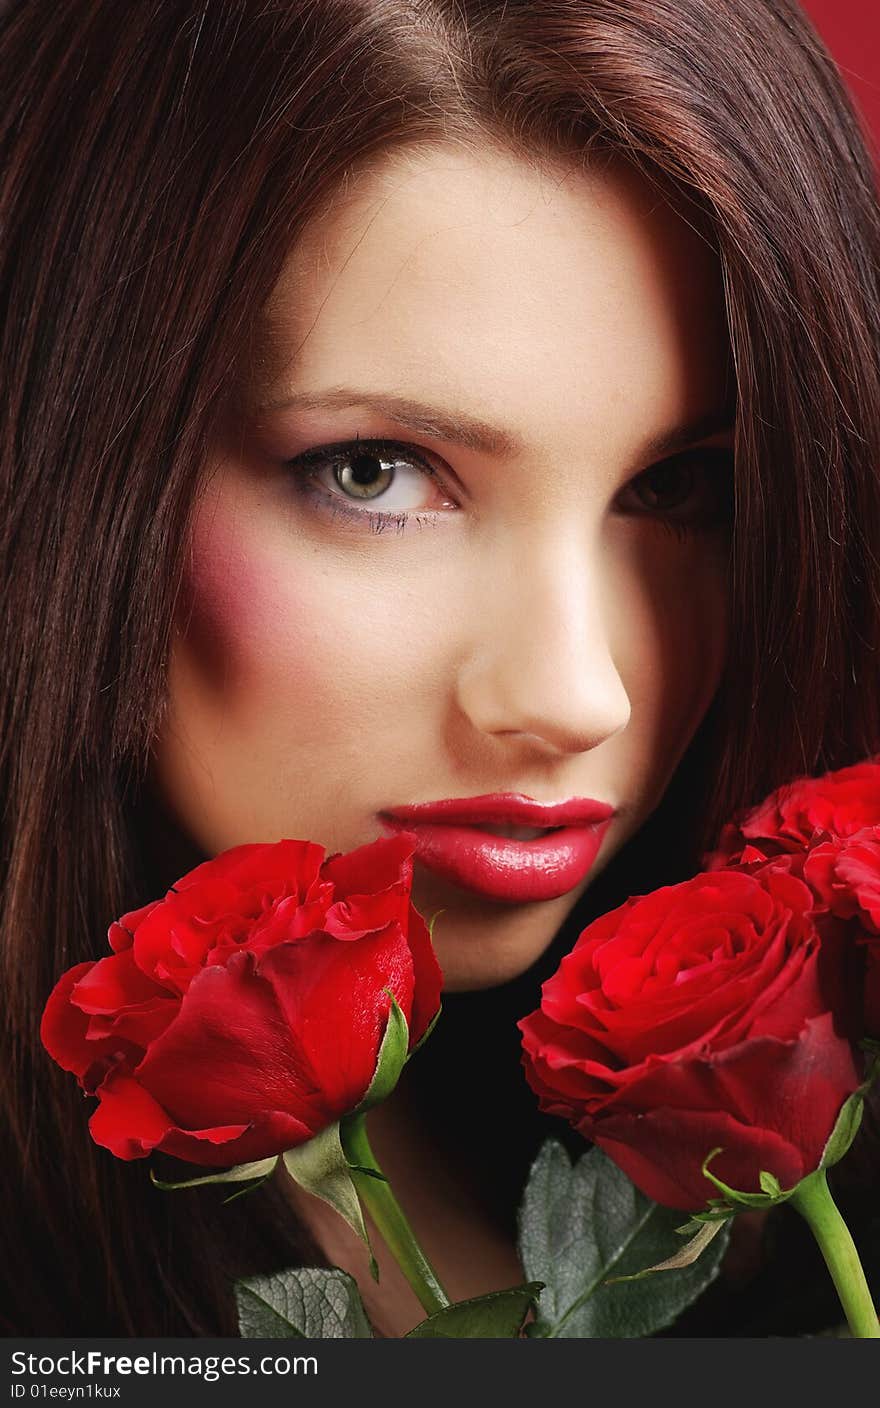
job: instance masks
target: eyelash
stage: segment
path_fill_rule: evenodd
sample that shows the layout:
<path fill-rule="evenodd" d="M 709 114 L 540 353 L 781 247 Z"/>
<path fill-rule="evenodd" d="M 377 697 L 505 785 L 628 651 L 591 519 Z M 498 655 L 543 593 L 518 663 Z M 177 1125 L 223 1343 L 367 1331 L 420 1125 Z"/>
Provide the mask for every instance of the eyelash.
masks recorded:
<path fill-rule="evenodd" d="M 360 528 L 367 526 L 372 533 L 380 533 L 395 525 L 399 533 L 409 524 L 414 522 L 420 527 L 428 524 L 437 526 L 437 513 L 417 513 L 410 511 L 393 511 L 377 512 L 349 507 L 345 498 L 340 494 L 333 494 L 314 486 L 309 475 L 309 466 L 351 458 L 357 453 L 370 452 L 393 454 L 396 459 L 405 459 L 415 465 L 437 484 L 441 483 L 439 474 L 413 447 L 393 440 L 375 439 L 361 440 L 359 436 L 354 440 L 311 449 L 284 463 L 285 467 L 292 475 L 297 492 L 316 502 L 321 510 L 332 517 L 352 521 Z"/>
<path fill-rule="evenodd" d="M 317 472 L 312 466 L 348 459 L 360 452 L 383 453 L 416 466 L 437 484 L 442 484 L 440 476 L 430 463 L 413 447 L 404 442 L 382 439 L 362 439 L 358 436 L 355 440 L 314 448 L 284 462 L 284 468 L 290 474 L 297 492 L 315 502 L 321 511 L 335 519 L 340 518 L 379 534 L 394 525 L 400 533 L 409 524 L 438 526 L 438 512 L 395 511 L 375 512 L 350 507 L 344 497 L 316 487 L 311 477 Z M 700 529 L 714 527 L 730 520 L 732 513 L 731 495 L 734 458 L 734 450 L 724 447 L 706 447 L 683 452 L 644 471 L 624 488 L 629 488 L 662 468 L 696 466 L 707 461 L 718 466 L 717 471 L 709 475 L 714 500 L 719 501 L 715 512 L 690 519 L 675 517 L 675 510 L 654 512 L 647 507 L 634 515 L 653 518 L 682 540 Z"/>

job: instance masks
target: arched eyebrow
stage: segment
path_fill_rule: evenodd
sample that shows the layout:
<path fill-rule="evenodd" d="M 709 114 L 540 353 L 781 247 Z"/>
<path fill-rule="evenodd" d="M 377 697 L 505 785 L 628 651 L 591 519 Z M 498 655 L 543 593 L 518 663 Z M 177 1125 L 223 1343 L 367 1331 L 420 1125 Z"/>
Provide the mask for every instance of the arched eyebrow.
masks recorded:
<path fill-rule="evenodd" d="M 414 433 L 456 444 L 480 454 L 500 458 L 512 458 L 524 453 L 524 444 L 507 430 L 465 413 L 453 412 L 396 394 L 349 387 L 335 387 L 289 395 L 259 408 L 258 415 L 263 416 L 283 409 L 304 412 L 315 410 L 369 410 L 386 419 L 390 419 Z M 645 455 L 653 458 L 671 455 L 714 434 L 733 429 L 735 407 L 729 403 L 706 413 L 684 425 L 672 428 L 649 440 L 644 447 Z"/>

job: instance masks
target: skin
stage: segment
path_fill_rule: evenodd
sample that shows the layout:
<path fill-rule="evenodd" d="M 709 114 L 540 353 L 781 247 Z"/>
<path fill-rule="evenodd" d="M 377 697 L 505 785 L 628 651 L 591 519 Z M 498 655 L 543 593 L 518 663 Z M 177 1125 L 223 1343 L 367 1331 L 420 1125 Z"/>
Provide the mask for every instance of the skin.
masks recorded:
<path fill-rule="evenodd" d="M 730 364 L 718 269 L 709 246 L 658 191 L 623 164 L 590 171 L 526 162 L 497 150 L 447 146 L 399 153 L 363 170 L 294 248 L 266 311 L 262 354 L 210 459 L 195 514 L 170 663 L 167 715 L 152 758 L 156 794 L 191 861 L 241 843 L 299 836 L 344 851 L 384 835 L 378 812 L 408 803 L 510 790 L 550 803 L 576 796 L 608 800 L 618 809 L 588 880 L 559 899 L 525 904 L 497 902 L 439 881 L 416 864 L 412 897 L 424 916 L 441 909 L 433 937 L 448 989 L 478 989 L 509 980 L 535 962 L 585 888 L 654 810 L 716 691 L 725 653 L 730 525 L 717 511 L 730 465 L 706 453 L 670 475 L 660 507 L 692 526 L 683 537 L 659 513 L 656 438 L 730 405 Z M 514 1246 L 471 1179 L 474 1149 L 437 1148 L 408 1068 L 391 1098 L 369 1114 L 372 1144 L 438 1276 L 454 1300 L 515 1284 L 523 1277 Z M 310 482 L 327 500 L 304 496 L 286 460 L 358 437 L 400 441 L 436 468 L 436 481 L 408 460 L 379 503 L 348 496 L 351 512 L 417 512 L 399 528 L 333 514 L 347 494 L 325 460 Z M 423 1313 L 381 1239 L 373 1235 L 382 1288 L 371 1279 L 365 1248 L 331 1208 L 291 1184 L 288 1196 L 332 1263 L 354 1274 L 376 1332 L 402 1336 Z M 448 415 L 471 414 L 503 431 L 517 445 L 493 452 L 403 425 L 387 408 L 284 406 L 292 399 L 342 385 L 417 399 Z M 730 429 L 703 435 L 701 447 L 731 447 Z"/>
<path fill-rule="evenodd" d="M 378 811 L 415 802 L 509 790 L 550 802 L 577 796 L 606 800 L 619 808 L 588 880 L 559 899 L 518 905 L 490 900 L 415 869 L 413 900 L 427 917 L 442 909 L 433 937 L 448 989 L 479 988 L 508 980 L 536 961 L 583 890 L 656 807 L 714 694 L 725 656 L 729 524 L 711 517 L 714 489 L 730 467 L 708 456 L 673 475 L 660 506 L 695 522 L 686 537 L 672 531 L 657 509 L 647 472 L 669 457 L 649 449 L 650 440 L 729 404 L 729 357 L 718 271 L 709 245 L 645 179 L 621 163 L 594 172 L 532 164 L 487 147 L 476 153 L 450 145 L 398 154 L 361 174 L 328 217 L 314 223 L 292 252 L 266 312 L 267 355 L 212 455 L 195 515 L 170 664 L 167 716 L 152 759 L 155 785 L 183 832 L 206 856 L 240 843 L 299 836 L 344 851 L 386 835 Z M 389 414 L 359 406 L 307 410 L 278 403 L 340 385 L 396 394 L 490 422 L 518 442 L 507 453 L 490 453 L 407 428 Z M 285 462 L 307 450 L 356 437 L 401 441 L 437 469 L 434 481 L 409 459 L 379 501 L 353 497 L 325 461 L 312 482 L 324 504 L 303 495 Z M 390 513 L 379 532 L 328 509 Z M 731 446 L 729 430 L 703 437 L 700 446 Z M 404 508 L 413 516 L 400 528 L 389 517 Z"/>

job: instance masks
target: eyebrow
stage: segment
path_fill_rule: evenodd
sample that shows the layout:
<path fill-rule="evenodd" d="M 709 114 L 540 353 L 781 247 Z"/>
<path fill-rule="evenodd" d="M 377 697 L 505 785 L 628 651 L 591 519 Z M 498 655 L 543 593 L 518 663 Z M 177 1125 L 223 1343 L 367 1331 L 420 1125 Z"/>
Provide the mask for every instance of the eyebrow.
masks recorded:
<path fill-rule="evenodd" d="M 460 445 L 477 453 L 500 458 L 511 458 L 523 452 L 522 442 L 508 431 L 465 413 L 452 413 L 413 399 L 395 394 L 348 387 L 336 387 L 290 395 L 260 408 L 260 415 L 290 408 L 302 412 L 313 410 L 366 409 L 391 420 L 415 433 Z M 645 446 L 645 453 L 652 456 L 671 455 L 711 435 L 732 429 L 736 408 L 729 402 L 723 406 L 652 438 Z"/>

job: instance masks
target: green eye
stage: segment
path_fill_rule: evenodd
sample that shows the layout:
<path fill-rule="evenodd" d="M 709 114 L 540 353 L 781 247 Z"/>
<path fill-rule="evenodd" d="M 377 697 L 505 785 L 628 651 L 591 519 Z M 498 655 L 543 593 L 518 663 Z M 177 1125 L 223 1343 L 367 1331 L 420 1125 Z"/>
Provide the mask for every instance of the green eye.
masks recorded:
<path fill-rule="evenodd" d="M 382 440 L 357 440 L 313 448 L 285 462 L 285 468 L 297 492 L 316 506 L 319 511 L 377 533 L 393 527 L 400 531 L 408 524 L 419 526 L 437 523 L 441 512 L 457 507 L 446 495 L 441 477 L 427 458 L 406 444 Z M 423 510 L 431 498 L 439 502 L 437 508 Z"/>
<path fill-rule="evenodd" d="M 358 498 L 367 499 L 381 495 L 393 482 L 395 475 L 394 462 L 391 457 L 383 455 L 377 451 L 362 450 L 345 456 L 333 468 L 334 480 L 344 492 Z"/>

